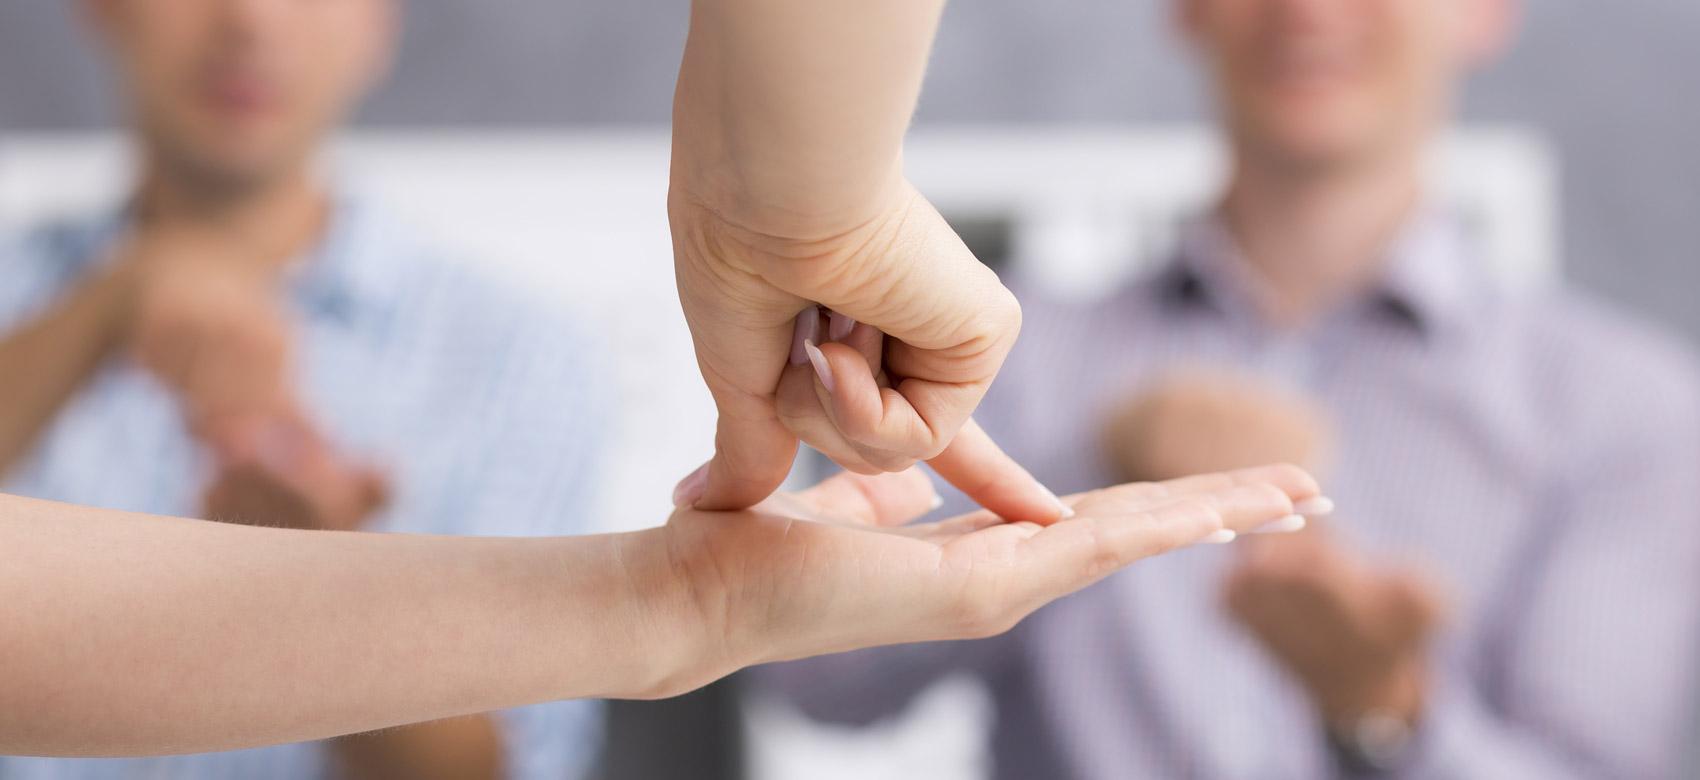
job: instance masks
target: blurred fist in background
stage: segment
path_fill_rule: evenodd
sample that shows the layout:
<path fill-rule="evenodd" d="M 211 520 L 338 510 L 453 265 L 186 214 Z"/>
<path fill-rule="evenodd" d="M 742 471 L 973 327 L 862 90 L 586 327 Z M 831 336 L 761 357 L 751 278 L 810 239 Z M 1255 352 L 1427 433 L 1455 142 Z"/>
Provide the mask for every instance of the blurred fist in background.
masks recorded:
<path fill-rule="evenodd" d="M 1325 414 L 1308 401 L 1246 378 L 1225 373 L 1196 371 L 1176 375 L 1158 381 L 1111 412 L 1102 444 L 1118 479 L 1126 481 L 1155 481 L 1276 462 L 1288 462 L 1314 470 L 1326 461 L 1333 436 Z"/>
<path fill-rule="evenodd" d="M 384 505 L 388 491 L 385 478 L 372 468 L 346 460 L 313 422 L 296 394 L 293 326 L 278 284 L 277 267 L 236 240 L 217 231 L 153 226 L 133 233 L 120 248 L 120 262 L 133 263 L 138 280 L 132 305 L 129 344 L 137 362 L 176 396 L 191 434 L 212 452 L 216 472 L 204 498 L 209 519 L 314 529 L 347 530 L 355 528 Z"/>

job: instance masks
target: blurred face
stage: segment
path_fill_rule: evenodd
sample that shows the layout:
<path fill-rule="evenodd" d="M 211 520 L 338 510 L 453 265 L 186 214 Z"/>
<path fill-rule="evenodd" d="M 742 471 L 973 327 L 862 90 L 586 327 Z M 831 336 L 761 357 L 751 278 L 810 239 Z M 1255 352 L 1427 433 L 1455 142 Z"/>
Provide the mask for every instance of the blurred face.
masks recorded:
<path fill-rule="evenodd" d="M 1448 112 L 1455 83 L 1465 70 L 1498 50 L 1503 42 L 1511 0 L 1180 0 L 1182 27 L 1211 70 L 1228 128 L 1241 153 L 1259 155 L 1277 163 L 1307 167 L 1333 165 L 1368 156 L 1412 149 L 1431 133 Z"/>
<path fill-rule="evenodd" d="M 294 170 L 385 70 L 390 54 L 394 25 L 392 0 L 85 0 L 90 20 L 109 49 L 136 124 L 154 156 L 177 173 L 229 184 L 253 183 Z"/>

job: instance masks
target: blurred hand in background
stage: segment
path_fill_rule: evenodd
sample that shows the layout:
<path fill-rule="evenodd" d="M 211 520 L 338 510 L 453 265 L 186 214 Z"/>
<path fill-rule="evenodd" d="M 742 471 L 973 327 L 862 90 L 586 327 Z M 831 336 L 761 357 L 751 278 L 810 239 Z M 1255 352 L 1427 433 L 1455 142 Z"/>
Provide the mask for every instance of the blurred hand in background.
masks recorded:
<path fill-rule="evenodd" d="M 1342 728 L 1371 713 L 1390 714 L 1414 725 L 1424 706 L 1427 645 L 1447 613 L 1438 587 L 1417 570 L 1373 565 L 1339 542 L 1325 527 L 1313 527 L 1291 537 L 1259 539 L 1246 546 L 1224 589 L 1229 612 L 1254 634 L 1272 657 L 1300 682 L 1327 723 Z"/>
<path fill-rule="evenodd" d="M 1416 570 L 1381 566 L 1364 559 L 1316 519 L 1299 534 L 1248 538 L 1223 590 L 1230 613 L 1257 637 L 1271 656 L 1302 684 L 1324 717 L 1332 723 L 1348 723 L 1368 712 L 1386 712 L 1414 723 L 1422 709 L 1426 644 L 1445 615 L 1439 588 Z M 1161 380 L 1117 410 L 1107 430 L 1105 447 L 1125 480 L 1157 480 L 1266 462 L 1291 462 L 1315 469 L 1325 462 L 1333 436 L 1325 413 L 1309 400 L 1261 385 L 1249 377 L 1195 371 Z"/>
<path fill-rule="evenodd" d="M 135 266 L 138 278 L 129 338 L 135 358 L 176 396 L 189 430 L 212 454 L 216 471 L 204 496 L 205 513 L 210 519 L 322 530 L 352 530 L 382 508 L 389 492 L 382 473 L 344 458 L 311 420 L 295 391 L 295 346 L 273 265 L 240 261 L 257 250 L 230 235 L 204 228 L 148 225 L 135 230 L 120 248 L 121 262 Z"/>
<path fill-rule="evenodd" d="M 1282 461 L 1315 469 L 1325 463 L 1333 435 L 1324 414 L 1308 401 L 1258 384 L 1255 380 L 1233 374 L 1201 372 L 1176 374 L 1160 380 L 1116 409 L 1105 427 L 1104 447 L 1120 479 L 1131 481 L 1162 480 L 1187 475 Z"/>

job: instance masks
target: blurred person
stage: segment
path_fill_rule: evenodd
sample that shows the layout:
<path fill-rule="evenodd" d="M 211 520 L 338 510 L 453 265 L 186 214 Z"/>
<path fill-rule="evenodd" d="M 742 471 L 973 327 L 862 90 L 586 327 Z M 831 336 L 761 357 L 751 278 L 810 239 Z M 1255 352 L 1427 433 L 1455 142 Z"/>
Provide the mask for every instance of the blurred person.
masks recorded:
<path fill-rule="evenodd" d="M 121 509 L 293 528 L 482 535 L 563 535 L 586 530 L 605 412 L 589 343 L 545 304 L 452 264 L 371 202 L 330 182 L 317 167 L 321 144 L 388 68 L 400 11 L 390 0 L 319 3 L 201 0 L 160 5 L 132 0 L 87 0 L 79 8 L 111 60 L 141 164 L 135 189 L 122 207 L 42 225 L 5 264 L 6 283 L 0 293 L 0 371 L 11 377 L 0 416 L 0 461 L 7 493 Z M 591 703 L 565 703 L 251 752 L 123 762 L 0 759 L 0 777 L 212 777 L 264 775 L 446 778 L 571 776 L 595 750 L 599 714 Z"/>
<path fill-rule="evenodd" d="M 1315 458 L 1331 488 L 1335 516 L 1294 537 L 1167 557 L 1047 608 L 997 640 L 884 649 L 759 670 L 758 678 L 821 719 L 863 724 L 898 711 L 933 678 L 963 669 L 986 681 L 997 705 L 991 745 L 996 777 L 1411 778 L 1639 778 L 1677 775 L 1694 686 L 1695 592 L 1700 589 L 1700 384 L 1687 351 L 1666 335 L 1561 285 L 1516 289 L 1494 277 L 1467 228 L 1423 191 L 1423 154 L 1450 112 L 1462 74 L 1503 50 L 1516 25 L 1512 0 L 1176 0 L 1177 21 L 1213 77 L 1234 165 L 1220 206 L 1187 229 L 1171 264 L 1090 306 L 1025 297 L 1028 331 L 980 413 L 987 428 L 1043 481 L 1066 491 L 1267 457 Z M 1257 378 L 1255 382 L 1196 379 L 1201 369 Z"/>
<path fill-rule="evenodd" d="M 921 474 L 840 475 L 804 492 L 770 496 L 743 511 L 705 511 L 691 488 L 664 525 L 632 533 L 515 539 L 335 532 L 194 521 L 0 495 L 0 602 L 7 615 L 0 650 L 0 753 L 99 756 L 203 752 L 321 738 L 550 700 L 673 696 L 748 665 L 881 644 L 981 636 L 1006 630 L 1032 610 L 1140 559 L 1290 521 L 1295 504 L 1318 500 L 1319 487 L 1303 469 L 1277 465 L 1097 491 L 1057 501 L 1023 473 L 1020 485 L 1050 523 L 1012 521 L 986 510 L 919 527 L 904 525 L 939 499 Z M 800 182 L 816 187 L 840 173 L 893 170 L 943 3 L 882 0 L 800 5 L 772 0 L 696 0 L 680 87 L 681 101 L 698 107 L 676 131 L 675 186 L 691 190 L 701 212 L 674 219 L 674 236 L 688 243 L 738 231 L 718 218 L 754 204 L 786 204 Z M 917 219 L 877 232 L 900 242 L 811 239 L 825 254 L 784 264 L 711 243 L 687 248 L 696 271 L 737 274 L 751 261 L 762 271 L 736 285 L 685 292 L 700 352 L 726 346 L 728 334 L 774 312 L 774 290 L 813 289 L 839 314 L 824 346 L 802 339 L 812 360 L 817 406 L 770 403 L 832 427 L 858 443 L 911 434 L 875 471 L 977 431 L 966 421 L 984 385 L 903 400 L 928 420 L 928 431 L 860 429 L 866 410 L 828 408 L 895 377 L 864 351 L 877 342 L 922 369 L 989 375 L 1001 361 L 962 353 L 1014 340 L 1015 318 L 978 322 L 974 302 L 1003 288 L 983 274 L 929 276 L 932 256 L 912 250 L 955 240 L 939 220 Z M 797 204 L 834 205 L 833 214 L 919 214 L 906 188 L 879 187 Z M 164 349 L 155 365 L 167 387 L 249 386 L 248 377 L 203 374 L 199 341 L 188 361 Z M 431 409 L 411 409 L 419 427 L 454 435 L 433 442 L 442 453 L 477 439 Z M 268 329 L 189 328 L 208 344 L 263 347 Z M 1013 463 L 987 442 L 969 440 L 980 479 L 1008 477 Z M 550 378 L 510 366 L 503 378 L 581 412 Z M 291 395 L 274 389 L 263 405 L 240 404 L 237 419 L 289 419 Z M 311 470 L 341 474 L 340 485 L 370 486 L 355 458 L 325 456 Z M 754 245 L 781 246 L 799 236 L 775 224 L 737 237 Z M 890 310 L 840 290 L 825 275 L 892 294 Z M 214 429 L 197 410 L 223 410 L 230 393 L 214 392 L 210 403 L 186 405 L 188 430 Z M 2 346 L 27 371 L 45 351 L 25 338 Z M 740 355 L 699 355 L 706 373 L 730 356 L 743 381 L 764 381 Z M 100 322 L 87 303 L 33 325 Z M 850 132 L 817 103 L 868 121 L 878 133 Z M 491 511 L 470 494 L 437 494 L 463 512 Z M 802 365 L 779 352 L 766 368 L 767 381 Z M 148 466 L 149 453 L 111 464 L 110 477 Z M 395 386 L 419 367 L 403 363 L 375 381 Z M 391 476 L 392 511 L 405 504 L 406 479 Z M 930 379 L 881 391 L 926 395 Z M 243 12 L 300 10 L 254 0 Z M 346 2 L 303 13 L 363 13 Z M 833 374 L 865 385 L 834 394 Z M 400 311 L 380 311 L 384 324 L 400 324 Z M 346 491 L 381 503 L 384 491 Z M 253 371 L 275 370 L 277 350 Z M 421 340 L 439 333 L 383 332 Z M 284 452 L 316 445 L 300 436 Z M 844 332 L 844 315 L 866 321 Z M 808 320 L 788 311 L 780 325 Z M 0 407 L 28 402 L 27 390 Z M 198 315 L 166 322 L 207 323 Z"/>

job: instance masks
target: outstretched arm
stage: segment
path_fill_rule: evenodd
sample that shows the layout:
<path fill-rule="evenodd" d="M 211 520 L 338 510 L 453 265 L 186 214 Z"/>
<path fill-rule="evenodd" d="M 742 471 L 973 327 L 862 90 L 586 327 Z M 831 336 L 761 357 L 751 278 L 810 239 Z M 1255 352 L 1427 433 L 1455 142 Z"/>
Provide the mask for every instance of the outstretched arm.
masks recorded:
<path fill-rule="evenodd" d="M 932 507 L 932 485 L 917 472 L 871 478 L 845 474 L 804 493 L 776 496 L 754 509 L 732 514 L 681 510 L 662 528 L 626 534 L 544 539 L 488 539 L 303 531 L 203 523 L 0 497 L 0 740 L 0 754 L 115 755 L 210 751 L 320 738 L 561 698 L 666 696 L 686 691 L 746 665 L 891 643 L 976 637 L 1000 632 L 1037 607 L 1141 558 L 1199 541 L 1225 527 L 1244 530 L 1278 519 L 1317 488 L 1296 468 L 1270 469 L 1097 491 L 1072 500 L 1079 517 L 1050 526 L 1007 524 L 984 512 L 930 525 L 897 526 Z"/>
<path fill-rule="evenodd" d="M 680 487 L 679 501 L 710 509 L 745 508 L 770 494 L 787 475 L 799 438 L 855 472 L 897 471 L 923 459 L 975 500 L 1010 520 L 1052 523 L 1066 512 L 1053 496 L 997 448 L 969 419 L 1020 331 L 1020 308 L 992 271 L 981 264 L 902 173 L 902 139 L 915 105 L 942 4 L 941 0 L 696 0 L 675 101 L 671 213 L 679 289 L 701 367 L 721 414 L 714 460 Z"/>

